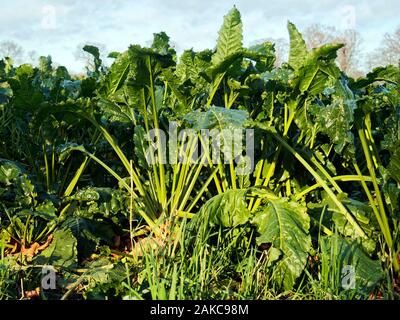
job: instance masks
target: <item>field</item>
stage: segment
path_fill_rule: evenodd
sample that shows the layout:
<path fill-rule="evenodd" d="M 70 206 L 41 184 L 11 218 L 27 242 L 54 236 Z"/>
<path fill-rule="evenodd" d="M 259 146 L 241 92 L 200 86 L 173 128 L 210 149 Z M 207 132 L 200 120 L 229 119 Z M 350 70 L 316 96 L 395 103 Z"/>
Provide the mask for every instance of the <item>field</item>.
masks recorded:
<path fill-rule="evenodd" d="M 390 65 L 374 69 L 365 76 L 354 79 L 343 73 L 334 62 L 341 44 L 329 44 L 309 50 L 296 26 L 288 22 L 290 49 L 288 62 L 275 68 L 274 43 L 267 42 L 248 48 L 243 47 L 241 16 L 234 7 L 224 18 L 215 49 L 198 52 L 186 50 L 178 57 L 165 32 L 155 34 L 151 48 L 132 45 L 123 53 L 109 53 L 114 62 L 109 68 L 105 66 L 96 47 L 87 45 L 82 49 L 92 55 L 93 67 L 84 75 L 71 75 L 63 66 L 53 67 L 51 57 L 41 57 L 38 67 L 27 64 L 14 66 L 11 58 L 0 59 L 0 299 L 400 299 L 400 66 Z"/>

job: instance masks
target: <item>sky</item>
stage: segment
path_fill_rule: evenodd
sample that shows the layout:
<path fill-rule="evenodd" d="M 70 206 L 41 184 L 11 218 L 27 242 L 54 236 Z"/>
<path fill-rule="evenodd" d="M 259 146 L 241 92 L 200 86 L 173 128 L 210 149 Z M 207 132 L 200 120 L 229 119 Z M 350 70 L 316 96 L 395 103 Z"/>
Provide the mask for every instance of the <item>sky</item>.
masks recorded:
<path fill-rule="evenodd" d="M 399 25 L 400 0 L 303 0 L 299 1 L 281 0 L 214 0 L 101 0 L 2 0 L 0 10 L 0 41 L 11 40 L 22 46 L 26 52 L 34 50 L 39 55 L 51 55 L 55 63 L 64 65 L 74 72 L 80 72 L 83 68 L 83 62 L 77 59 L 75 54 L 79 45 L 87 43 L 102 43 L 108 52 L 126 50 L 130 44 L 148 45 L 151 41 L 153 33 L 163 31 L 167 33 L 178 52 L 191 48 L 198 50 L 215 47 L 218 31 L 223 21 L 223 17 L 235 4 L 241 13 L 245 46 L 265 38 L 288 38 L 286 26 L 288 21 L 294 22 L 300 31 L 315 23 L 334 26 L 339 30 L 355 29 L 360 33 L 362 41 L 361 51 L 366 55 L 379 46 L 385 33 L 393 33 Z"/>

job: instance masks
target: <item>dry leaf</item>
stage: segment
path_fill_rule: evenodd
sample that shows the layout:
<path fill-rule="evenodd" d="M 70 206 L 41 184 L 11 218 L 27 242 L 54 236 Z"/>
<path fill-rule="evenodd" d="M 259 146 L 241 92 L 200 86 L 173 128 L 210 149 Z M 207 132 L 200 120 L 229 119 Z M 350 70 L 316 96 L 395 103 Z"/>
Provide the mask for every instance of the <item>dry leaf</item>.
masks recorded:
<path fill-rule="evenodd" d="M 24 292 L 24 297 L 30 299 L 39 297 L 40 293 L 40 289 L 38 286 L 35 290 L 27 291 Z"/>

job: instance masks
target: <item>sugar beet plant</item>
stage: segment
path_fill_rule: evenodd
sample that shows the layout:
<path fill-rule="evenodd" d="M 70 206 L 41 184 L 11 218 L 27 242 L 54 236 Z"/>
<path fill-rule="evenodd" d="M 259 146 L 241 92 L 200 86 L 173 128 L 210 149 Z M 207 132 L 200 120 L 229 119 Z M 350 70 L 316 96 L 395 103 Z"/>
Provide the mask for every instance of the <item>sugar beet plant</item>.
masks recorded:
<path fill-rule="evenodd" d="M 178 58 L 165 33 L 155 34 L 151 47 L 130 46 L 127 51 L 108 55 L 115 60 L 110 67 L 103 66 L 98 48 L 89 45 L 82 48 L 93 56 L 94 63 L 85 76 L 71 76 L 64 67 L 52 67 L 51 57 L 41 57 L 37 67 L 26 64 L 15 67 L 7 56 L 0 63 L 0 299 L 130 298 L 135 299 L 285 299 L 398 298 L 399 269 L 400 150 L 400 68 L 392 65 L 375 69 L 360 79 L 352 79 L 338 69 L 335 59 L 341 44 L 328 44 L 308 51 L 300 32 L 289 22 L 290 49 L 288 62 L 275 69 L 274 44 L 267 42 L 248 48 L 243 47 L 241 15 L 234 7 L 224 18 L 215 49 L 198 52 L 186 49 Z M 234 142 L 235 157 L 212 153 L 203 134 L 204 130 L 216 133 L 238 131 L 252 133 Z M 42 270 L 49 267 L 55 278 L 44 281 Z M 232 145 L 232 141 L 220 134 L 220 148 Z M 252 144 L 252 154 L 247 154 L 243 142 Z M 244 163 L 252 169 L 242 171 Z"/>

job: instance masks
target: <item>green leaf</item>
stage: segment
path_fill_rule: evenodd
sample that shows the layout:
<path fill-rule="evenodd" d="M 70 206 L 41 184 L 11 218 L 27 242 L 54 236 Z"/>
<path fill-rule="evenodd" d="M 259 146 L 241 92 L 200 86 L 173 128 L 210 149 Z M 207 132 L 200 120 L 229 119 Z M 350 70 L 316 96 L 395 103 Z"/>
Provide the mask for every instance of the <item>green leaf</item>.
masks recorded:
<path fill-rule="evenodd" d="M 52 221 L 57 219 L 57 215 L 56 214 L 57 210 L 52 202 L 48 200 L 45 201 L 45 202 L 37 206 L 36 207 L 34 212 L 33 213 L 34 216 L 37 216 L 48 221 Z"/>
<path fill-rule="evenodd" d="M 15 163 L 11 161 L 5 160 L 0 159 L 0 183 L 2 183 L 6 185 L 11 185 L 14 180 L 20 175 L 22 174 L 22 171 L 20 167 Z"/>
<path fill-rule="evenodd" d="M 130 70 L 130 64 L 129 55 L 126 51 L 125 53 L 119 54 L 114 62 L 110 68 L 110 69 L 102 83 L 100 84 L 99 93 L 104 97 L 109 97 L 114 95 L 118 90 L 122 88 L 126 80 Z"/>
<path fill-rule="evenodd" d="M 198 214 L 196 214 L 193 220 L 193 223 L 200 222 L 206 225 L 228 227 L 236 227 L 247 222 L 250 217 L 250 212 L 247 207 L 246 199 L 247 189 L 236 189 L 234 190 L 228 190 L 222 194 L 215 196 L 206 202 L 201 208 Z"/>
<path fill-rule="evenodd" d="M 330 139 L 331 143 L 335 145 L 335 151 L 341 155 L 345 147 L 348 146 L 352 149 L 347 150 L 352 154 L 355 154 L 354 147 L 354 137 L 351 131 L 353 124 L 354 118 L 355 102 L 351 100 L 336 99 L 329 105 L 325 107 L 316 108 L 315 112 L 315 122 L 318 126 L 319 132 L 327 135 Z"/>
<path fill-rule="evenodd" d="M 8 102 L 10 97 L 12 96 L 12 91 L 11 89 L 6 87 L 1 87 L 0 85 L 0 104 L 4 104 Z M 1 82 L 0 84 L 1 86 Z"/>
<path fill-rule="evenodd" d="M 84 146 L 69 142 L 69 143 L 59 145 L 56 150 L 58 155 L 58 161 L 63 164 L 68 160 L 70 156 L 73 151 L 79 151 L 84 152 L 85 150 Z"/>
<path fill-rule="evenodd" d="M 132 124 L 134 120 L 133 117 L 133 110 L 129 105 L 125 104 L 121 104 L 121 105 L 106 99 L 99 99 L 98 105 L 101 110 L 103 116 L 111 123 L 116 122 L 120 122 L 121 124 L 128 125 Z"/>
<path fill-rule="evenodd" d="M 67 230 L 59 230 L 54 233 L 54 237 L 52 242 L 48 248 L 47 248 L 37 256 L 36 255 L 35 260 L 36 264 L 45 265 L 50 265 L 55 267 L 70 268 L 76 268 L 77 264 L 77 240 L 73 235 L 71 231 L 66 229 Z"/>
<path fill-rule="evenodd" d="M 304 268 L 307 260 L 308 253 L 311 247 L 311 239 L 309 232 L 310 221 L 306 207 L 294 202 L 291 202 L 284 198 L 279 199 L 270 199 L 267 204 L 261 210 L 257 212 L 252 221 L 256 225 L 259 235 L 257 238 L 257 244 L 268 243 L 272 244 L 272 248 L 279 249 L 283 254 L 281 258 L 276 262 L 274 272 L 274 278 L 278 285 L 284 287 L 286 291 L 292 289 L 296 280 L 300 275 Z"/>
<path fill-rule="evenodd" d="M 396 184 L 392 183 L 388 183 L 383 186 L 384 193 L 384 196 L 388 205 L 388 206 L 393 214 L 397 219 L 400 219 L 400 188 L 398 188 Z"/>
<path fill-rule="evenodd" d="M 337 206 L 327 194 L 323 191 L 322 196 L 322 202 L 318 204 L 311 203 L 307 204 L 311 212 L 315 214 L 314 219 L 319 222 L 322 214 L 324 218 L 323 224 L 333 230 L 337 230 L 337 232 L 344 236 L 359 240 L 366 252 L 373 254 L 376 248 L 376 242 L 373 236 L 375 231 L 379 230 L 379 226 L 374 214 L 369 204 L 350 198 L 344 193 L 338 195 L 338 198 L 353 215 L 357 222 L 367 235 L 368 238 L 359 237 L 357 232 L 340 211 Z"/>
<path fill-rule="evenodd" d="M 336 252 L 336 256 L 333 256 L 334 261 L 328 261 L 327 264 L 331 264 L 336 263 L 339 270 L 343 270 L 343 266 L 353 266 L 355 271 L 356 290 L 360 292 L 369 293 L 380 281 L 384 279 L 385 275 L 383 272 L 381 264 L 379 260 L 371 260 L 364 252 L 360 244 L 355 241 L 348 240 L 337 235 L 334 235 L 330 237 L 326 236 L 322 238 L 324 248 L 329 252 L 330 251 Z M 325 257 L 330 258 L 329 254 Z"/>
<path fill-rule="evenodd" d="M 210 65 L 210 55 L 205 54 L 201 52 L 195 52 L 191 49 L 189 50 L 185 50 L 180 57 L 179 62 L 177 65 L 175 73 L 180 80 L 181 85 L 189 79 L 192 83 L 192 84 L 197 86 L 199 81 L 204 85 L 205 83 L 204 79 L 200 76 L 200 72 L 206 70 Z"/>
<path fill-rule="evenodd" d="M 197 130 L 218 128 L 219 129 L 238 129 L 243 128 L 245 123 L 248 118 L 248 114 L 247 111 L 241 110 L 228 109 L 221 107 L 212 106 L 206 112 L 198 111 L 199 110 L 189 113 L 182 118 L 189 123 L 191 127 Z"/>
<path fill-rule="evenodd" d="M 352 84 L 352 88 L 357 89 L 363 88 L 377 81 L 385 81 L 391 83 L 400 83 L 400 69 L 392 65 L 387 65 L 389 66 L 375 68 L 364 77 L 358 79 Z"/>
<path fill-rule="evenodd" d="M 323 92 L 329 80 L 338 78 L 340 74 L 340 71 L 334 62 L 337 52 L 343 45 L 341 44 L 328 44 L 321 47 L 313 49 L 308 54 L 306 58 L 298 68 L 297 73 L 298 77 L 296 82 L 300 92 L 307 92 L 312 95 L 316 95 Z"/>
<path fill-rule="evenodd" d="M 78 241 L 77 247 L 80 260 L 85 258 L 91 255 L 96 249 L 100 243 L 101 240 L 110 245 L 114 236 L 114 232 L 111 224 L 100 221 L 95 220 L 82 217 L 72 217 L 63 222 L 63 228 L 71 230 L 72 234 L 75 236 Z"/>
<path fill-rule="evenodd" d="M 265 42 L 252 46 L 248 50 L 244 50 L 244 57 L 250 59 L 256 62 L 255 66 L 258 72 L 261 73 L 272 70 L 276 59 L 275 52 L 274 44 L 270 42 Z"/>
<path fill-rule="evenodd" d="M 147 162 L 145 152 L 148 147 L 148 144 L 145 138 L 146 134 L 145 129 L 141 126 L 135 126 L 134 131 L 134 135 L 133 139 L 134 143 L 134 148 L 135 154 L 138 160 L 138 165 L 142 168 L 147 170 L 149 166 Z"/>
<path fill-rule="evenodd" d="M 89 188 L 82 189 L 78 191 L 73 195 L 69 197 L 68 196 L 68 200 L 74 200 L 82 202 L 87 202 L 99 200 L 100 195 L 99 194 L 96 189 L 92 188 L 89 187 Z"/>
<path fill-rule="evenodd" d="M 217 76 L 225 73 L 229 71 L 229 74 L 234 77 L 240 76 L 241 71 L 241 67 L 239 62 L 243 59 L 244 53 L 243 51 L 238 51 L 228 55 L 222 60 L 218 63 L 214 64 L 210 67 L 204 71 L 200 72 L 200 75 L 209 82 L 214 81 L 217 77 Z"/>
<path fill-rule="evenodd" d="M 102 59 L 101 61 L 100 56 L 99 48 L 95 46 L 89 45 L 85 45 L 83 48 L 84 51 L 89 53 L 93 56 L 94 60 L 95 68 L 94 72 L 98 72 L 100 67 L 102 63 Z"/>
<path fill-rule="evenodd" d="M 288 28 L 290 39 L 289 63 L 294 69 L 299 69 L 304 63 L 307 58 L 308 53 L 305 42 L 301 34 L 297 29 L 293 23 L 288 22 Z"/>
<path fill-rule="evenodd" d="M 109 258 L 101 257 L 97 260 L 86 262 L 84 267 L 88 270 L 81 276 L 87 284 L 87 289 L 84 294 L 85 299 L 100 299 L 105 300 L 109 294 L 110 289 L 114 289 L 118 290 L 122 281 L 126 278 L 126 269 L 125 265 L 120 262 L 116 263 Z"/>
<path fill-rule="evenodd" d="M 28 114 L 30 114 L 37 110 L 43 100 L 43 95 L 41 91 L 37 88 L 35 88 L 34 83 L 35 78 L 37 75 L 37 69 L 34 69 L 31 65 L 25 64 L 20 66 L 16 69 L 15 76 L 9 79 L 8 81 L 13 92 L 13 97 L 12 102 L 15 109 L 14 111 L 16 115 L 24 117 Z"/>
<path fill-rule="evenodd" d="M 399 184 L 400 182 L 400 147 L 398 147 L 393 153 L 391 156 L 390 161 L 390 162 L 387 168 L 389 173 L 391 177 L 397 181 Z M 400 146 L 400 143 L 397 144 Z"/>
<path fill-rule="evenodd" d="M 165 32 L 162 32 L 158 33 L 154 33 L 153 36 L 153 42 L 151 48 L 158 53 L 166 55 L 167 54 L 175 55 L 175 50 L 171 47 L 169 42 L 170 38 Z"/>
<path fill-rule="evenodd" d="M 40 71 L 43 77 L 43 75 L 45 75 L 49 77 L 51 77 L 51 74 L 53 70 L 52 65 L 52 61 L 51 56 L 46 56 L 48 57 L 42 56 L 39 59 L 39 64 L 38 68 Z"/>
<path fill-rule="evenodd" d="M 225 60 L 229 56 L 241 50 L 242 48 L 242 25 L 240 13 L 234 6 L 228 14 L 224 16 L 224 21 L 222 26 L 219 32 L 219 37 L 217 43 L 216 53 L 212 56 L 212 64 L 215 66 L 219 64 Z"/>

